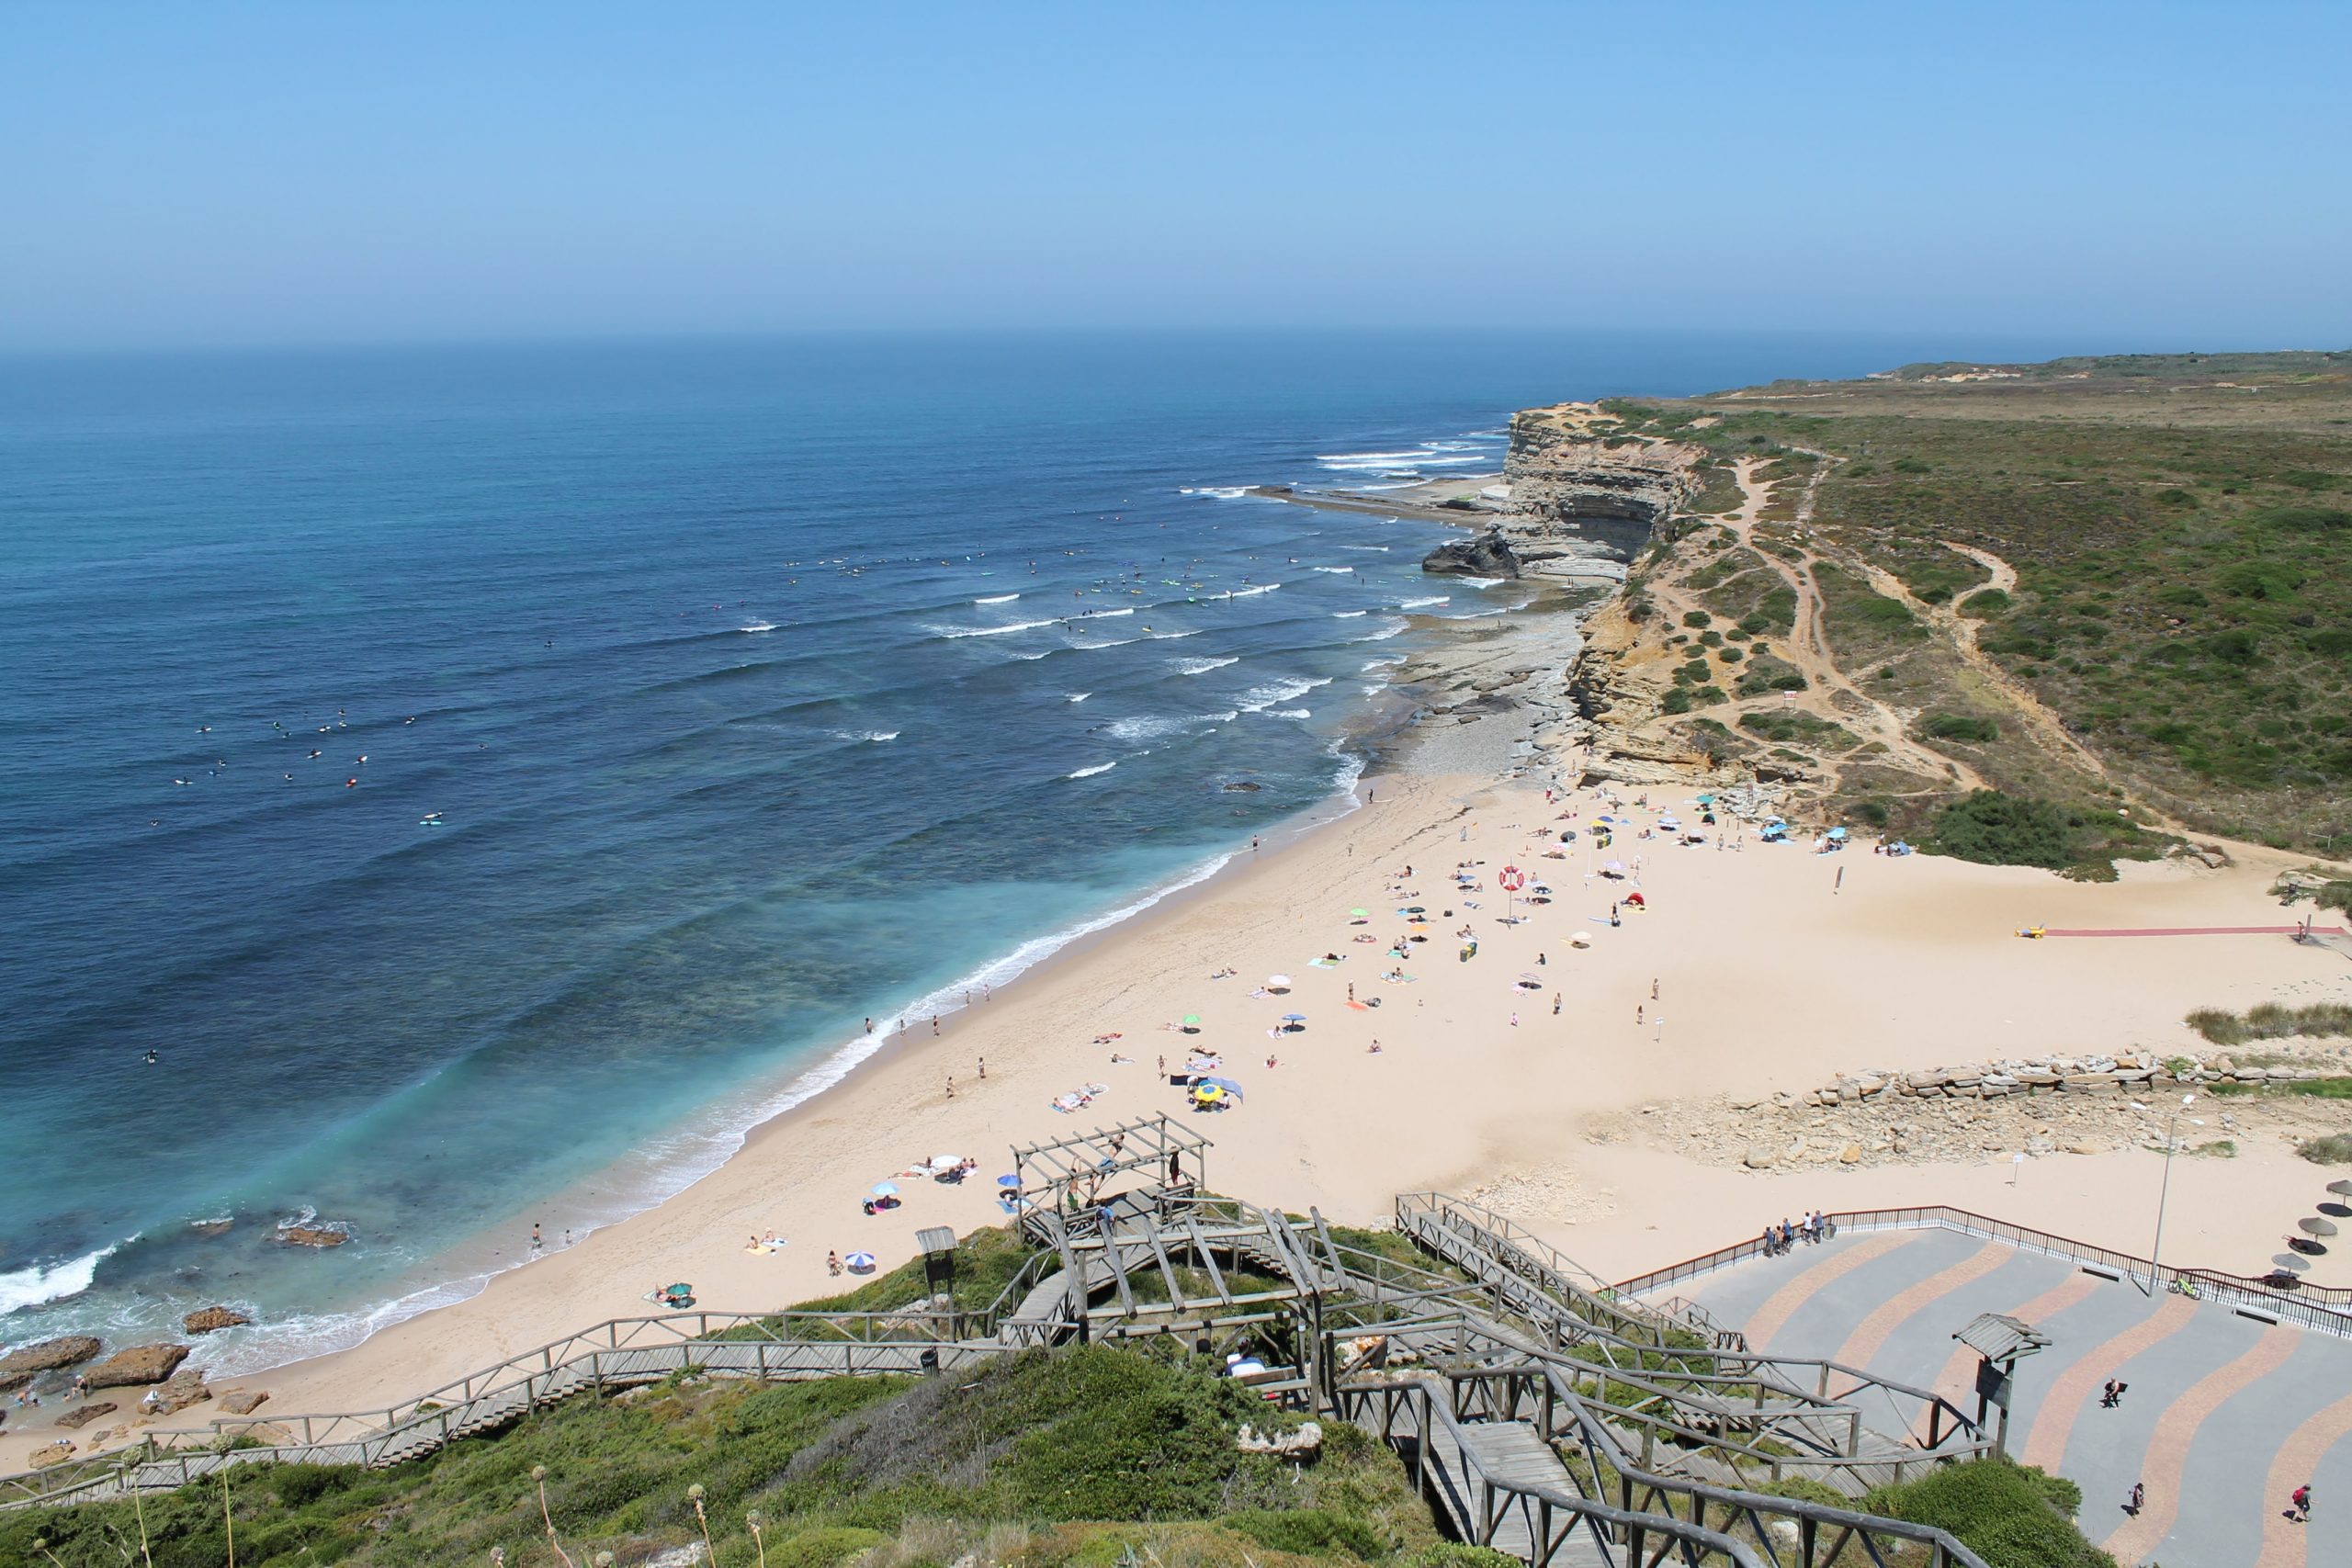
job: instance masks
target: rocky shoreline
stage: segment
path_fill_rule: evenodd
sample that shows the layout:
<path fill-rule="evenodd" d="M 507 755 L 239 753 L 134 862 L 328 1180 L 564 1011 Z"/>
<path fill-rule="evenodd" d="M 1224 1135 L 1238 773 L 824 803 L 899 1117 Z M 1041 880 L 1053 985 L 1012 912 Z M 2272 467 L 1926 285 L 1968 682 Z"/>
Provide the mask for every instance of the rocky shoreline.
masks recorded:
<path fill-rule="evenodd" d="M 2243 1137 L 2274 1137 L 2289 1142 L 2341 1129 L 2340 1102 L 2302 1095 L 2261 1092 L 2269 1086 L 2342 1076 L 2352 1069 L 2352 1046 L 2275 1042 L 2257 1063 L 2221 1052 L 2159 1058 L 2145 1052 L 2111 1055 L 2048 1055 L 1909 1072 L 1881 1070 L 1842 1075 L 1816 1089 L 1657 1103 L 1595 1124 L 1588 1134 L 1596 1144 L 1634 1139 L 1705 1163 L 1759 1171 L 1810 1167 L 1993 1161 L 2015 1156 L 2095 1155 L 2134 1145 L 2161 1150 L 2174 1112 L 2184 1112 L 2175 1135 L 2180 1151 L 2227 1158 Z M 2182 1094 L 2195 1094 L 2194 1106 L 2182 1108 Z"/>

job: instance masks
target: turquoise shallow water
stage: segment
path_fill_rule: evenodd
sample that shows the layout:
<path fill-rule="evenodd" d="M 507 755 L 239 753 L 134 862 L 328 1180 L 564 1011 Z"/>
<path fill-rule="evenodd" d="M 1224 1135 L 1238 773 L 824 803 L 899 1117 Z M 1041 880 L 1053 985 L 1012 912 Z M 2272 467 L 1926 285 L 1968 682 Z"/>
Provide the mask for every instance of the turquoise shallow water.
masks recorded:
<path fill-rule="evenodd" d="M 1340 789 L 1410 607 L 1470 615 L 1494 606 L 1417 571 L 1441 530 L 1234 497 L 1234 486 L 1271 481 L 1375 484 L 1498 468 L 1508 410 L 1573 394 L 1694 390 L 1784 373 L 1854 373 L 1919 355 L 1888 343 L 1534 336 L 888 338 L 6 363 L 0 367 L 0 511 L 9 519 L 0 626 L 0 898 L 10 950 L 0 977 L 0 1336 L 163 1330 L 193 1304 L 241 1302 L 262 1319 L 214 1352 L 241 1365 L 334 1347 L 464 1285 L 458 1248 L 532 1211 L 552 1225 L 597 1224 L 655 1200 L 722 1157 L 748 1123 L 837 1077 L 864 1017 L 922 1012 L 1179 882 Z M 280 1222 L 346 1225 L 351 1243 L 323 1255 L 274 1244 Z"/>

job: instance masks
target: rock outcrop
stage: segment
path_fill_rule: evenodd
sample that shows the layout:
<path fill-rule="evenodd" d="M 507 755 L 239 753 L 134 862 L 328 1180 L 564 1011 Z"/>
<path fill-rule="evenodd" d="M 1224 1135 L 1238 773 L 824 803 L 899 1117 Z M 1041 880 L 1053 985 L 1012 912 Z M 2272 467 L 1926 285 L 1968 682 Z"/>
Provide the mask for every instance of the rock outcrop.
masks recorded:
<path fill-rule="evenodd" d="M 1517 579 L 1521 574 L 1521 562 L 1502 533 L 1497 529 L 1470 539 L 1442 544 L 1426 557 L 1421 565 L 1424 572 L 1491 578 Z"/>
<path fill-rule="evenodd" d="M 73 1442 L 61 1439 L 34 1450 L 26 1459 L 30 1468 L 37 1470 L 49 1468 L 63 1462 L 76 1451 Z"/>
<path fill-rule="evenodd" d="M 293 1226 L 279 1230 L 277 1239 L 284 1244 L 324 1248 L 342 1246 L 351 1238 L 346 1231 L 316 1226 Z"/>
<path fill-rule="evenodd" d="M 119 1407 L 114 1402 L 98 1401 L 80 1404 L 57 1417 L 53 1423 L 56 1427 L 71 1429 L 78 1429 L 114 1412 Z"/>
<path fill-rule="evenodd" d="M 95 1337 L 67 1336 L 23 1346 L 0 1359 L 0 1392 L 11 1392 L 30 1382 L 35 1374 L 85 1361 L 99 1352 L 103 1343 Z"/>
<path fill-rule="evenodd" d="M 1655 525 L 1690 501 L 1702 487 L 1698 471 L 1707 454 L 1696 446 L 1624 438 L 1613 441 L 1589 434 L 1591 405 L 1566 404 L 1518 412 L 1512 418 L 1506 468 L 1510 506 L 1500 525 L 1522 560 L 1554 559 L 1589 553 L 1597 540 L 1619 559 L 1629 559 L 1649 538 Z"/>
<path fill-rule="evenodd" d="M 222 1396 L 220 1402 L 222 1410 L 232 1415 L 243 1416 L 251 1413 L 271 1397 L 266 1391 L 248 1391 Z"/>
<path fill-rule="evenodd" d="M 215 1305 L 187 1314 L 183 1319 L 185 1331 L 193 1334 L 211 1332 L 224 1328 L 250 1324 L 253 1320 L 249 1316 L 226 1306 Z"/>
<path fill-rule="evenodd" d="M 190 1352 L 189 1346 L 164 1343 L 126 1348 L 88 1369 L 84 1375 L 90 1388 L 161 1383 L 170 1377 Z"/>

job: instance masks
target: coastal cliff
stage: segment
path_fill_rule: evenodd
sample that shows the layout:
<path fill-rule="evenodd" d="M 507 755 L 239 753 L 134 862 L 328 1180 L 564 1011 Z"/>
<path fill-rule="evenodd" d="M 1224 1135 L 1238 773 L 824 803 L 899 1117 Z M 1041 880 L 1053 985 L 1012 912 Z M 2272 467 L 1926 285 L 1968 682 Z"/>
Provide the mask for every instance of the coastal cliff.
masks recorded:
<path fill-rule="evenodd" d="M 1649 542 L 1657 525 L 1688 504 L 1701 491 L 1700 467 L 1709 457 L 1702 447 L 1678 442 L 1603 434 L 1616 423 L 1592 403 L 1566 403 L 1522 411 L 1512 416 L 1505 469 L 1510 500 L 1498 525 L 1523 564 L 1540 576 L 1545 561 L 1604 557 L 1626 562 Z"/>

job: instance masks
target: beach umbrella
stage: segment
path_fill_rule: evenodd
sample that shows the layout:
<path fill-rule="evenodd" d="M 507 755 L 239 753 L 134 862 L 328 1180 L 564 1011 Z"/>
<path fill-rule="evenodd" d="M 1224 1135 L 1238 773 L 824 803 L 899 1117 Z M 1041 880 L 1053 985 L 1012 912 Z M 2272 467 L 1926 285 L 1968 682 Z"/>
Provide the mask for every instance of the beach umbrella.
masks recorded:
<path fill-rule="evenodd" d="M 1625 869 L 1623 861 L 1613 860 L 1606 863 L 1604 869 L 1610 872 L 1622 874 Z"/>
<path fill-rule="evenodd" d="M 1305 1021 L 1306 1015 L 1299 1014 L 1295 1012 L 1282 1015 L 1283 1021 L 1295 1022 Z"/>
<path fill-rule="evenodd" d="M 1012 1174 L 1004 1174 L 996 1179 L 996 1185 L 1000 1188 L 1009 1189 L 1017 1188 L 1022 1184 L 1020 1176 Z"/>
<path fill-rule="evenodd" d="M 959 1168 L 964 1158 L 958 1154 L 934 1154 L 931 1162 L 934 1169 Z"/>
<path fill-rule="evenodd" d="M 1186 1029 L 1197 1029 L 1201 1023 L 1200 1015 L 1189 1013 L 1182 1016 L 1182 1022 Z"/>
<path fill-rule="evenodd" d="M 2273 1256 L 2272 1262 L 2277 1268 L 2297 1273 L 2308 1271 L 2312 1266 L 2309 1259 L 2294 1253 L 2283 1253 Z"/>
<path fill-rule="evenodd" d="M 875 1184 L 871 1190 L 874 1195 L 879 1197 L 895 1196 L 899 1190 L 893 1182 L 884 1181 Z"/>
<path fill-rule="evenodd" d="M 1208 1077 L 1201 1080 L 1205 1084 L 1235 1099 L 1245 1098 L 1241 1086 L 1235 1080 L 1225 1077 Z"/>
<path fill-rule="evenodd" d="M 2299 1227 L 2307 1235 L 2319 1237 L 2334 1236 L 2338 1234 L 2338 1226 L 2333 1222 L 2324 1218 L 2305 1218 L 2299 1223 Z"/>
<path fill-rule="evenodd" d="M 857 1251 L 849 1255 L 844 1260 L 845 1267 L 854 1273 L 865 1273 L 872 1271 L 876 1267 L 876 1258 L 870 1252 Z"/>
<path fill-rule="evenodd" d="M 1419 906 L 1410 906 L 1404 908 L 1403 913 L 1413 914 L 1420 914 L 1425 912 L 1425 907 Z"/>
<path fill-rule="evenodd" d="M 1349 911 L 1351 916 L 1358 918 L 1369 918 L 1369 910 L 1363 908 L 1354 908 Z"/>
<path fill-rule="evenodd" d="M 2329 1184 L 2326 1190 L 2330 1192 L 2340 1196 L 2352 1197 L 2352 1179 L 2340 1179 Z"/>
<path fill-rule="evenodd" d="M 1288 988 L 1292 984 L 1291 978 L 1285 975 L 1273 975 L 1269 976 L 1266 983 L 1270 987 L 1280 988 Z"/>

